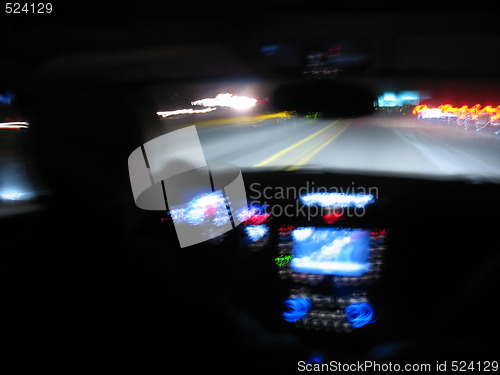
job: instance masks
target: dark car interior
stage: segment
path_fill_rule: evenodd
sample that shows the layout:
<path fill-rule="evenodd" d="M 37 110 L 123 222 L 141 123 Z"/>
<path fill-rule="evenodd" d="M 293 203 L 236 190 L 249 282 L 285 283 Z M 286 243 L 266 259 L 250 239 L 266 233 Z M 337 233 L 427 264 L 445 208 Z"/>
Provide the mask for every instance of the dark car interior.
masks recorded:
<path fill-rule="evenodd" d="M 156 114 L 166 102 L 172 109 L 187 94 L 219 82 L 235 84 L 257 79 L 267 84 L 262 105 L 251 114 L 286 111 L 299 120 L 316 113 L 329 120 L 379 117 L 374 101 L 383 88 L 413 87 L 446 95 L 471 95 L 471 101 L 488 100 L 500 104 L 500 74 L 499 29 L 492 15 L 479 9 L 473 12 L 417 9 L 387 11 L 376 6 L 363 10 L 318 2 L 277 2 L 247 5 L 227 3 L 153 6 L 128 2 L 94 8 L 79 3 L 54 2 L 51 14 L 6 14 L 0 63 L 0 122 L 29 122 L 29 128 L 0 129 L 1 165 L 21 165 L 35 195 L 24 200 L 13 194 L 0 201 L 4 283 L 5 340 L 7 356 L 19 373 L 36 372 L 70 374 L 250 373 L 267 370 L 273 373 L 311 372 L 315 364 L 331 371 L 343 364 L 420 364 L 457 366 L 469 371 L 498 371 L 500 256 L 498 246 L 499 179 L 494 177 L 400 173 L 317 166 L 290 171 L 240 165 L 247 195 L 267 215 L 245 222 L 221 236 L 184 248 L 179 247 L 172 211 L 146 211 L 134 205 L 127 160 L 133 150 L 158 136 L 208 118 L 214 121 L 233 112 L 227 109 L 164 121 Z M 339 215 L 330 207 L 313 216 L 298 191 L 314 192 L 334 186 L 345 192 L 356 187 L 377 187 L 373 201 L 362 208 L 363 215 Z M 331 271 L 316 265 L 300 269 L 300 256 L 315 248 L 338 251 L 323 245 L 328 238 L 355 243 L 352 252 L 361 247 L 367 272 Z M 325 68 L 311 53 L 330 40 L 342 40 L 349 53 Z M 370 308 L 369 318 L 356 327 L 360 312 L 351 321 L 347 309 L 353 304 Z M 500 142 L 492 127 L 487 143 L 498 150 Z M 260 128 L 249 125 L 241 130 L 243 137 L 252 137 Z M 293 207 L 294 214 L 277 214 L 277 207 Z M 266 225 L 264 232 L 257 232 L 255 220 Z M 211 140 L 200 132 L 202 144 Z M 471 90 L 458 92 L 456 84 Z M 275 194 L 288 187 L 288 194 Z"/>

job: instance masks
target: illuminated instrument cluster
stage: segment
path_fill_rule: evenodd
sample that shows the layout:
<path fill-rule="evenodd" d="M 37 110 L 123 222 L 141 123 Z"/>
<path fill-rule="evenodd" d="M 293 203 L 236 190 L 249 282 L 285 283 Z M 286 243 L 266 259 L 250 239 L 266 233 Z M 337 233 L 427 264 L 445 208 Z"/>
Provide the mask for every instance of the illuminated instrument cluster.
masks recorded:
<path fill-rule="evenodd" d="M 298 212 L 304 207 L 309 209 L 316 208 L 319 221 L 301 221 L 294 216 L 292 223 L 300 222 L 309 226 L 285 225 L 278 228 L 272 221 L 281 219 L 268 210 L 267 204 L 261 205 L 255 202 L 238 210 L 233 214 L 242 224 L 239 229 L 241 245 L 252 251 L 261 251 L 268 248 L 271 243 L 276 244 L 277 250 L 274 261 L 278 277 L 288 289 L 288 299 L 283 301 L 282 319 L 298 328 L 338 332 L 349 332 L 377 321 L 377 314 L 369 299 L 370 287 L 379 277 L 381 273 L 387 233 L 385 229 L 371 229 L 349 227 L 355 223 L 350 218 L 358 219 L 365 214 L 365 206 L 374 203 L 377 197 L 372 194 L 362 193 L 324 192 L 311 192 L 297 196 Z M 201 225 L 207 222 L 213 222 L 217 225 L 226 224 L 227 200 L 219 190 L 211 193 L 201 194 L 192 199 L 184 209 L 173 209 L 168 213 L 173 222 L 185 222 L 190 225 Z"/>
<path fill-rule="evenodd" d="M 377 198 L 371 194 L 312 192 L 296 197 L 303 207 L 316 207 L 326 213 L 323 217 L 323 224 L 308 226 L 284 225 L 277 230 L 277 253 L 274 259 L 277 275 L 289 289 L 288 298 L 283 303 L 282 319 L 298 328 L 337 332 L 349 332 L 375 322 L 377 318 L 377 314 L 369 300 L 370 287 L 379 277 L 381 273 L 387 233 L 385 229 L 377 229 L 373 230 L 348 227 L 350 210 L 357 210 L 363 214 L 366 205 L 374 203 Z M 245 228 L 247 246 L 253 250 L 261 250 L 267 246 L 271 230 L 268 226 L 270 220 L 275 219 L 266 212 L 266 206 L 252 206 L 241 213 Z M 336 225 L 342 217 L 342 227 Z"/>
<path fill-rule="evenodd" d="M 297 328 L 339 332 L 348 332 L 376 321 L 376 313 L 369 301 L 368 288 L 380 275 L 383 260 L 382 256 L 385 248 L 386 230 L 369 230 L 345 228 L 296 228 L 292 226 L 280 227 L 279 235 L 280 241 L 278 246 L 279 258 L 291 260 L 283 265 L 277 264 L 277 272 L 280 279 L 291 281 L 290 295 L 285 306 L 284 319 L 294 323 Z M 297 306 L 289 301 L 300 301 L 307 300 L 310 304 L 298 304 L 303 314 L 300 318 L 292 321 L 286 317 L 297 311 Z"/>

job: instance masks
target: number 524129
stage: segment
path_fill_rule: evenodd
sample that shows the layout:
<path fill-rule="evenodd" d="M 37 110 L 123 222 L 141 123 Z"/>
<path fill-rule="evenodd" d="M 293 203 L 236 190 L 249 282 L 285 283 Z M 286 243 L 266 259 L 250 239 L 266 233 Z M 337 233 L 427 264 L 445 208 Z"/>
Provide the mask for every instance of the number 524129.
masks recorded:
<path fill-rule="evenodd" d="M 39 14 L 47 14 L 52 12 L 53 8 L 51 3 L 5 3 L 5 13 L 11 14 L 20 14 L 24 13 Z"/>

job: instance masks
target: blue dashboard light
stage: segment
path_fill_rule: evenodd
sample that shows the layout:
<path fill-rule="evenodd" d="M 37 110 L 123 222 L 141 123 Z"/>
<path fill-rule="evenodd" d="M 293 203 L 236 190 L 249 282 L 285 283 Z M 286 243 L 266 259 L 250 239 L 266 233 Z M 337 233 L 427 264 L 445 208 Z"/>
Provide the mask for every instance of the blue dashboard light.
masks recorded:
<path fill-rule="evenodd" d="M 293 271 L 299 273 L 308 273 L 358 277 L 364 275 L 370 268 L 369 256 L 370 232 L 367 230 L 347 228 L 297 228 L 292 232 L 293 244 L 292 242 L 293 257 L 289 263 Z"/>
<path fill-rule="evenodd" d="M 271 56 L 275 54 L 279 48 L 279 45 L 265 45 L 261 47 L 261 51 L 263 55 L 267 56 Z"/>
<path fill-rule="evenodd" d="M 200 225 L 209 222 L 213 222 L 216 226 L 220 226 L 229 222 L 229 215 L 226 206 L 226 199 L 221 190 L 209 193 L 201 194 L 190 200 L 185 208 L 172 208 L 169 213 L 173 221 L 177 224 L 185 222 L 190 225 Z"/>
<path fill-rule="evenodd" d="M 262 224 L 261 225 L 249 226 L 245 227 L 245 230 L 249 239 L 253 242 L 257 241 L 264 237 L 268 231 L 269 229 L 266 225 Z"/>
<path fill-rule="evenodd" d="M 300 198 L 303 204 L 308 205 L 306 206 L 318 205 L 322 207 L 350 207 L 354 206 L 360 208 L 364 207 L 368 204 L 374 202 L 374 196 L 371 194 L 357 194 L 335 193 L 310 193 L 305 195 Z"/>
<path fill-rule="evenodd" d="M 5 95 L 1 94 L 0 95 L 0 103 L 6 104 L 9 105 L 13 102 L 12 101 L 15 97 L 16 96 L 12 93 L 8 91 L 6 91 Z"/>
<path fill-rule="evenodd" d="M 312 306 L 311 301 L 307 298 L 293 298 L 285 301 L 284 304 L 287 310 L 282 313 L 283 319 L 289 322 L 293 322 L 297 321 L 301 319 L 305 316 Z"/>
<path fill-rule="evenodd" d="M 350 305 L 346 307 L 344 311 L 347 320 L 350 325 L 355 328 L 359 328 L 364 326 L 364 325 L 372 323 L 376 321 L 376 318 L 374 318 L 374 312 L 373 308 L 369 303 L 363 302 L 358 302 Z"/>
<path fill-rule="evenodd" d="M 314 353 L 307 362 L 308 364 L 311 363 L 311 364 L 318 363 L 318 364 L 322 363 L 323 359 L 323 355 L 320 353 Z"/>

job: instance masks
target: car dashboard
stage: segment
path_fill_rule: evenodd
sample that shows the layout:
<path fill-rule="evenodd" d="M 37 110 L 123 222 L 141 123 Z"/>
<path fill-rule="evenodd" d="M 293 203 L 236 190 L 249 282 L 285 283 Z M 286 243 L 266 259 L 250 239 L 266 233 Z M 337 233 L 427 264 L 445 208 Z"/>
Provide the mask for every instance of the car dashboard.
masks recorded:
<path fill-rule="evenodd" d="M 358 174 L 243 172 L 245 183 L 253 215 L 233 230 L 206 243 L 189 247 L 188 257 L 197 259 L 186 267 L 186 273 L 194 275 L 193 293 L 199 297 L 198 283 L 209 270 L 216 274 L 209 277 L 215 283 L 203 286 L 212 303 L 221 307 L 231 318 L 219 323 L 218 329 L 224 338 L 226 332 L 236 332 L 223 346 L 235 356 L 235 362 L 226 360 L 237 368 L 242 356 L 251 359 L 257 367 L 263 365 L 278 370 L 297 368 L 297 362 L 316 359 L 316 363 L 371 361 L 383 363 L 434 363 L 438 360 L 463 358 L 491 360 L 494 350 L 493 341 L 499 326 L 494 323 L 484 330 L 479 328 L 483 313 L 477 302 L 491 300 L 498 282 L 498 257 L 490 246 L 496 235 L 486 214 L 500 202 L 494 196 L 495 184 L 426 180 L 397 177 L 381 177 Z M 335 189 L 344 191 L 343 197 L 372 189 L 373 202 L 362 207 L 344 207 L 343 211 L 303 205 L 303 198 L 320 191 L 323 197 Z M 155 226 L 162 226 L 175 233 L 172 218 L 168 215 L 157 215 Z M 476 202 L 465 215 L 460 202 Z M 213 323 L 207 321 L 194 325 L 203 332 Z M 203 307 L 195 308 L 201 314 Z M 213 348 L 216 357 L 219 349 Z M 269 187 L 267 191 L 256 188 Z"/>

